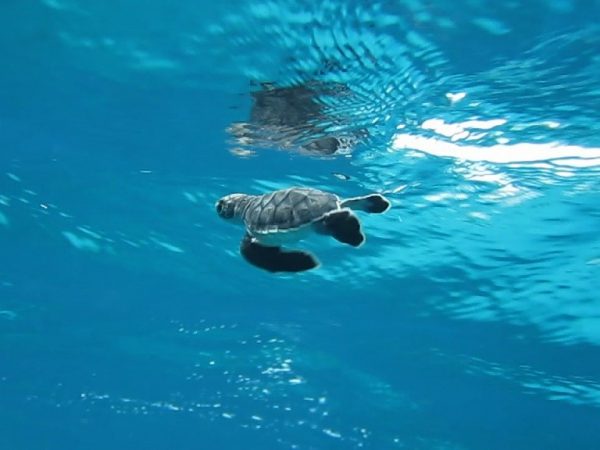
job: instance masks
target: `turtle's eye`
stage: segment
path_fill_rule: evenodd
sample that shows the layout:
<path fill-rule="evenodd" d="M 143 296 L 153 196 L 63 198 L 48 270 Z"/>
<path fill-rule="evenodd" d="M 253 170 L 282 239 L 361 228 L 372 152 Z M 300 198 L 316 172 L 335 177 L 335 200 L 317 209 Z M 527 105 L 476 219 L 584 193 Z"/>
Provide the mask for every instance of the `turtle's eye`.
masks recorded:
<path fill-rule="evenodd" d="M 224 203 L 223 200 L 219 200 L 217 203 L 216 208 L 217 213 L 220 215 L 222 215 Z"/>

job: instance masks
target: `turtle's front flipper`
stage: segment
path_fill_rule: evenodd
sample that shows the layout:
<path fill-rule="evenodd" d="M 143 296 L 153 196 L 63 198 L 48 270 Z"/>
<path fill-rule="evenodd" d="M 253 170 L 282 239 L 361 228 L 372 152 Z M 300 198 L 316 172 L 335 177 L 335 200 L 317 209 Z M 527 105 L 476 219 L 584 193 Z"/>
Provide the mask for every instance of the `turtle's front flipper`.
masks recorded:
<path fill-rule="evenodd" d="M 284 251 L 279 247 L 265 246 L 259 243 L 249 235 L 245 234 L 240 246 L 240 251 L 243 257 L 250 263 L 255 266 L 270 272 L 300 272 L 312 269 L 320 265 L 314 256 L 307 252 L 299 251 Z"/>
<path fill-rule="evenodd" d="M 360 197 L 350 198 L 342 201 L 341 206 L 357 210 L 361 210 L 370 213 L 382 213 L 388 210 L 391 205 L 390 201 L 380 194 L 371 194 L 366 196 Z"/>
<path fill-rule="evenodd" d="M 365 240 L 365 236 L 362 232 L 360 223 L 357 217 L 348 209 L 334 211 L 328 214 L 320 221 L 315 225 L 318 232 L 329 235 L 341 242 L 356 247 L 360 246 Z"/>

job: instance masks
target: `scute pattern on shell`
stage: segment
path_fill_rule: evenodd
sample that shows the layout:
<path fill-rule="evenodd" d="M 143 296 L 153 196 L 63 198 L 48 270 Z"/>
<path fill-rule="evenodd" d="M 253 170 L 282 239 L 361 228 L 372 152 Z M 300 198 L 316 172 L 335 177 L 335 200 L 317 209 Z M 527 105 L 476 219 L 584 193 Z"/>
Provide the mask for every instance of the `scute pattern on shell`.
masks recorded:
<path fill-rule="evenodd" d="M 280 230 L 287 230 L 299 228 L 321 218 L 324 214 L 339 208 L 339 198 L 335 195 L 317 190 L 305 188 L 290 188 L 255 197 L 250 201 L 244 215 L 244 222 L 250 231 L 259 233 L 274 232 Z"/>

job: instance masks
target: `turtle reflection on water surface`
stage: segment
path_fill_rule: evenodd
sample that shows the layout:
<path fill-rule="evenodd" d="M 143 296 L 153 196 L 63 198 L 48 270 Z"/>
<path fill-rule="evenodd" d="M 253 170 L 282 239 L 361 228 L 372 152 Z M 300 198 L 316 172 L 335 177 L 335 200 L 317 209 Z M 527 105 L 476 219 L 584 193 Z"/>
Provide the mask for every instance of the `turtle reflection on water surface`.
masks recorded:
<path fill-rule="evenodd" d="M 340 96 L 349 94 L 342 84 L 331 87 L 323 87 L 314 82 L 286 87 L 276 87 L 268 83 L 262 83 L 261 89 L 252 93 L 253 102 L 248 123 L 240 122 L 232 124 L 227 130 L 235 139 L 238 144 L 273 146 L 286 150 L 296 150 L 301 153 L 319 156 L 326 156 L 348 152 L 366 136 L 366 130 L 330 133 L 325 129 L 332 124 L 336 121 L 325 112 L 324 104 L 319 99 L 319 95 L 327 95 Z M 237 149 L 240 155 L 246 153 Z"/>

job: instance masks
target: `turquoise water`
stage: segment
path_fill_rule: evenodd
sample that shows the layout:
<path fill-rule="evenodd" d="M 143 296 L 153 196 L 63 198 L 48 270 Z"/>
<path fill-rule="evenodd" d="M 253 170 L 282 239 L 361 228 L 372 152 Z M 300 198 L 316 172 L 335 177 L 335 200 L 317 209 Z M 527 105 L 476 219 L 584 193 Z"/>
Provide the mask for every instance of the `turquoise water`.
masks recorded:
<path fill-rule="evenodd" d="M 414 449 L 465 450 L 598 449 L 600 444 L 600 112 L 600 5 L 596 1 L 454 2 L 281 1 L 175 2 L 158 1 L 2 0 L 0 8 L 0 449 Z M 356 249 L 316 235 L 298 245 L 319 256 L 319 269 L 295 275 L 267 273 L 246 263 L 238 252 L 243 229 L 218 218 L 214 206 L 219 197 L 236 191 L 257 194 L 294 185 L 316 187 L 346 197 L 381 191 L 393 204 L 383 216 L 358 213 L 368 241 Z M 331 153 L 323 142 L 344 142 Z M 256 106 L 261 92 L 267 96 L 262 110 Z"/>

